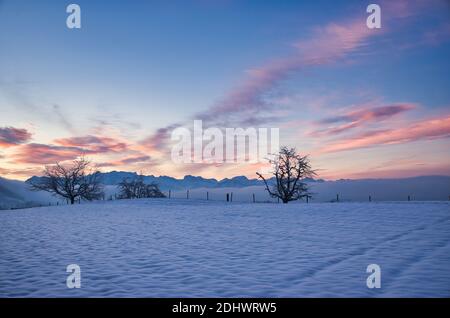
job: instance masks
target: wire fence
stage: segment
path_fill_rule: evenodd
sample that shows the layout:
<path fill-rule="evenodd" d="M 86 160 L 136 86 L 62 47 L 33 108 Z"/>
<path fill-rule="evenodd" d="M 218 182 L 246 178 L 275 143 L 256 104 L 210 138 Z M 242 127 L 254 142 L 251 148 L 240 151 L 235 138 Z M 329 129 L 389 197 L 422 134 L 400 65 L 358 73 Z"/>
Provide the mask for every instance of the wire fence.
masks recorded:
<path fill-rule="evenodd" d="M 163 193 L 167 199 L 181 199 L 202 201 L 223 202 L 230 202 L 271 203 L 282 203 L 281 199 L 272 197 L 266 192 L 254 192 L 234 190 L 235 191 L 220 191 L 222 192 L 190 189 L 188 190 L 171 190 L 163 191 Z M 415 201 L 415 197 L 412 195 L 407 195 L 401 198 L 394 200 L 377 200 L 375 196 L 368 194 L 365 200 L 359 199 L 360 200 L 349 199 L 338 192 L 335 197 L 331 197 L 327 200 L 317 200 L 312 196 L 308 196 L 294 202 L 302 203 L 321 202 L 337 203 L 342 202 L 371 202 L 394 201 L 404 201 L 408 202 Z M 68 200 L 61 199 L 56 201 L 49 201 L 48 204 L 33 202 L 28 202 L 14 207 L 4 208 L 2 209 L 20 209 L 34 207 L 72 205 Z M 99 201 L 110 201 L 121 200 L 117 193 L 106 195 Z M 82 199 L 77 199 L 74 204 L 79 204 L 83 203 Z M 448 196 L 448 201 L 450 201 L 450 196 Z"/>

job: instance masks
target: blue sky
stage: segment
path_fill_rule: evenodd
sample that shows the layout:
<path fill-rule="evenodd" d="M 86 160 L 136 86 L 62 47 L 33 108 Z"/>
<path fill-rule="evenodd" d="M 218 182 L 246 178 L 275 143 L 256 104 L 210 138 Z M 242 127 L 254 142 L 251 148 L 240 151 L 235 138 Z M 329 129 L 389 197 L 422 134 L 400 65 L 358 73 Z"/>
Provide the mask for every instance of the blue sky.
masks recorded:
<path fill-rule="evenodd" d="M 222 177 L 243 174 L 254 177 L 247 165 L 225 166 L 174 166 L 164 157 L 169 146 L 157 130 L 190 124 L 196 117 L 209 118 L 211 125 L 224 123 L 241 128 L 244 118 L 265 127 L 280 127 L 282 142 L 311 155 L 312 162 L 319 167 L 325 178 L 406 176 L 424 174 L 450 174 L 449 148 L 450 64 L 450 8 L 446 1 L 395 1 L 379 2 L 382 9 L 382 29 L 368 31 L 365 26 L 367 1 L 236 1 L 227 0 L 177 1 L 75 1 L 82 9 L 82 29 L 72 31 L 65 26 L 67 1 L 0 1 L 0 174 L 15 178 L 26 178 L 56 160 L 70 160 L 78 150 L 85 149 L 106 170 L 143 170 L 149 173 L 181 176 L 188 173 Z M 348 125 L 341 136 L 316 132 L 336 128 L 340 125 Z M 345 122 L 323 123 L 325 119 L 347 115 Z M 120 164 L 131 158 L 148 158 L 131 165 Z M 19 139 L 11 142 L 11 136 L 19 131 Z M 116 146 L 122 143 L 126 146 L 118 152 Z M 102 151 L 92 150 L 93 146 L 101 146 Z M 429 157 L 417 159 L 425 151 Z M 26 159 L 34 153 L 38 159 Z M 406 138 L 408 130 L 416 133 Z M 388 114 L 378 115 L 384 108 Z M 391 168 L 382 163 L 394 163 Z"/>

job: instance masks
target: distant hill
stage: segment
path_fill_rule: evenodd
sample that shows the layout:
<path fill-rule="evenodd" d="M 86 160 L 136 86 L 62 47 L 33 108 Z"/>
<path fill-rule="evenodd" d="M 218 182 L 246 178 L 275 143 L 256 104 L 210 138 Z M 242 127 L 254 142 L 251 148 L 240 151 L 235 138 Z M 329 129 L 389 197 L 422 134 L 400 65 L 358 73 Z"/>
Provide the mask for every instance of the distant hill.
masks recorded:
<path fill-rule="evenodd" d="M 368 201 L 369 196 L 375 201 L 406 201 L 408 196 L 415 201 L 437 200 L 444 201 L 449 200 L 450 192 L 450 176 L 423 176 L 419 177 L 392 179 L 366 179 L 329 181 L 308 179 L 313 196 L 312 202 L 327 202 L 336 200 L 338 194 L 340 201 Z M 154 182 L 158 183 L 163 191 L 172 190 L 172 197 L 182 198 L 186 196 L 185 189 L 191 189 L 191 199 L 204 199 L 206 191 L 210 193 L 210 198 L 222 200 L 225 198 L 225 193 L 234 192 L 234 201 L 250 201 L 254 193 L 259 201 L 268 201 L 272 200 L 267 194 L 262 181 L 241 176 L 219 180 L 187 175 L 181 179 L 165 176 L 145 176 L 144 179 L 146 183 Z M 32 177 L 25 182 L 0 178 L 0 209 L 19 208 L 52 204 L 56 204 L 58 199 L 45 192 L 32 192 L 29 187 L 29 182 L 38 182 L 40 177 Z M 114 172 L 102 173 L 102 180 L 105 186 L 106 198 L 113 196 L 117 191 L 116 185 L 125 178 L 137 178 L 137 173 L 112 171 Z"/>
<path fill-rule="evenodd" d="M 47 193 L 43 192 L 35 192 L 30 190 L 29 184 L 24 182 L 15 180 L 11 180 L 0 177 L 0 209 L 21 208 L 32 207 L 42 205 L 46 205 L 52 202 L 56 202 L 57 200 Z"/>

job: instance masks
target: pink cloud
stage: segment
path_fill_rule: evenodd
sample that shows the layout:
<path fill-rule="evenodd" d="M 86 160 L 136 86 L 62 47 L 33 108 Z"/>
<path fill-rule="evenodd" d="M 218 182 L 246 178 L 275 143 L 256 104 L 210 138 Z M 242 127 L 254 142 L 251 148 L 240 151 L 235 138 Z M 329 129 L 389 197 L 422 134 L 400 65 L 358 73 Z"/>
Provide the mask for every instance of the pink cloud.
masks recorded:
<path fill-rule="evenodd" d="M 28 142 L 31 138 L 32 134 L 25 129 L 21 129 L 12 127 L 5 127 L 1 128 L 0 126 L 0 147 L 9 147 L 14 146 Z"/>
<path fill-rule="evenodd" d="M 244 79 L 221 99 L 202 112 L 196 114 L 191 118 L 204 120 L 206 124 L 244 126 L 250 124 L 254 126 L 269 121 L 274 121 L 282 119 L 266 115 L 269 111 L 273 112 L 277 105 L 266 98 L 275 92 L 281 83 L 296 73 L 306 70 L 312 67 L 334 63 L 343 59 L 370 53 L 368 49 L 371 39 L 387 31 L 387 22 L 400 18 L 409 17 L 427 7 L 422 1 L 397 1 L 393 5 L 391 0 L 381 4 L 389 14 L 384 14 L 384 26 L 378 30 L 367 28 L 365 12 L 353 18 L 345 20 L 339 23 L 331 23 L 313 30 L 308 38 L 295 41 L 293 45 L 295 51 L 289 56 L 273 59 L 258 67 L 248 70 Z M 169 145 L 170 131 L 183 123 L 165 126 L 161 128 L 154 134 L 145 139 L 143 143 L 148 149 L 160 151 Z M 341 127 L 345 130 L 353 126 Z"/>
<path fill-rule="evenodd" d="M 438 7 L 444 1 L 434 0 L 429 2 L 416 0 L 407 1 L 403 0 L 387 1 L 382 2 L 384 25 L 381 29 L 367 29 L 365 12 L 355 17 L 339 23 L 331 23 L 313 30 L 309 38 L 295 41 L 293 45 L 297 50 L 291 55 L 283 58 L 273 59 L 265 64 L 247 71 L 247 76 L 233 89 L 220 100 L 204 111 L 195 115 L 194 118 L 223 124 L 231 120 L 239 125 L 244 118 L 253 124 L 266 121 L 266 117 L 260 117 L 264 110 L 272 110 L 276 105 L 266 100 L 267 95 L 272 93 L 281 82 L 289 78 L 292 74 L 305 70 L 310 67 L 333 63 L 341 59 L 355 55 L 367 54 L 370 39 L 387 31 L 389 22 L 399 18 L 407 18 L 422 12 L 426 9 Z M 166 128 L 162 128 L 164 133 Z"/>
<path fill-rule="evenodd" d="M 147 162 L 151 160 L 151 156 L 142 155 L 140 156 L 129 157 L 116 161 L 99 163 L 95 165 L 98 167 L 109 167 L 122 166 L 131 165 L 133 164 Z"/>
<path fill-rule="evenodd" d="M 365 20 L 358 18 L 348 22 L 339 24 L 333 23 L 316 29 L 313 36 L 308 41 L 300 41 L 294 44 L 302 57 L 302 64 L 307 65 L 320 65 L 333 62 L 340 58 L 342 58 L 346 55 L 365 48 L 367 39 L 381 33 L 383 29 L 379 30 L 375 30 L 367 28 Z"/>
<path fill-rule="evenodd" d="M 381 32 L 368 29 L 364 19 L 359 18 L 342 24 L 333 23 L 321 28 L 315 29 L 310 39 L 296 42 L 294 46 L 298 51 L 289 57 L 273 60 L 266 64 L 248 71 L 246 79 L 239 85 L 232 90 L 220 101 L 201 114 L 196 117 L 205 120 L 221 120 L 237 113 L 249 113 L 257 116 L 256 111 L 267 110 L 274 106 L 265 100 L 265 95 L 277 87 L 279 83 L 292 75 L 309 67 L 331 63 L 345 57 L 351 53 L 359 52 L 367 46 L 367 40 Z"/>
<path fill-rule="evenodd" d="M 109 137 L 87 136 L 81 137 L 74 137 L 58 139 L 54 141 L 55 145 L 33 143 L 20 146 L 12 157 L 18 163 L 51 164 L 56 162 L 75 159 L 82 155 L 92 155 L 110 153 L 120 153 L 128 150 L 128 145 L 125 143 Z"/>
<path fill-rule="evenodd" d="M 151 135 L 140 142 L 140 143 L 146 150 L 155 151 L 160 151 L 166 148 L 168 144 L 170 135 L 172 131 L 176 128 L 180 126 L 180 124 L 174 124 L 164 127 L 160 128 L 152 135 Z M 169 150 L 166 149 L 168 154 Z"/>
<path fill-rule="evenodd" d="M 84 149 L 76 147 L 68 147 L 48 145 L 42 144 L 33 143 L 24 145 L 19 148 L 17 153 L 12 156 L 16 163 L 23 163 L 46 164 L 62 161 L 75 159 L 79 156 L 84 153 Z"/>
<path fill-rule="evenodd" d="M 319 121 L 317 124 L 321 126 L 325 125 L 327 128 L 314 131 L 308 134 L 313 137 L 332 136 L 369 123 L 383 121 L 410 110 L 416 108 L 416 104 L 394 104 L 392 105 L 354 110 L 337 116 L 329 117 Z M 331 125 L 337 123 L 343 123 L 341 125 L 329 127 Z"/>
<path fill-rule="evenodd" d="M 84 152 L 93 154 L 96 153 L 121 152 L 128 150 L 128 145 L 125 143 L 112 138 L 107 137 L 103 137 L 88 135 L 89 136 L 77 137 L 73 137 L 54 140 L 56 144 L 66 147 L 75 147 L 84 149 Z"/>
<path fill-rule="evenodd" d="M 0 167 L 0 175 L 8 176 L 12 176 L 15 178 L 20 177 L 21 179 L 24 178 L 28 178 L 31 176 L 36 175 L 40 175 L 42 172 L 42 168 L 38 167 L 25 168 L 21 169 L 5 169 Z"/>
<path fill-rule="evenodd" d="M 256 125 L 269 120 L 276 120 L 276 118 L 264 116 L 262 111 L 271 110 L 275 105 L 265 100 L 266 95 L 274 89 L 281 82 L 293 74 L 308 67 L 334 62 L 350 53 L 366 47 L 366 39 L 381 32 L 372 32 L 366 26 L 364 19 L 359 18 L 348 22 L 338 24 L 334 23 L 322 28 L 317 28 L 309 40 L 299 41 L 293 46 L 298 50 L 294 54 L 288 57 L 273 60 L 264 65 L 247 71 L 247 77 L 219 101 L 206 110 L 193 116 L 195 119 L 224 124 L 231 119 L 238 124 L 249 124 Z M 156 149 L 166 146 L 170 131 L 178 125 L 174 124 L 160 129 L 153 135 L 146 139 L 145 143 Z"/>
<path fill-rule="evenodd" d="M 419 140 L 443 138 L 450 137 L 450 116 L 443 118 L 437 118 L 415 123 L 405 127 L 367 132 L 355 136 L 351 138 L 340 140 L 330 144 L 321 149 L 320 152 L 326 153 L 343 151 L 368 147 L 411 142 Z"/>

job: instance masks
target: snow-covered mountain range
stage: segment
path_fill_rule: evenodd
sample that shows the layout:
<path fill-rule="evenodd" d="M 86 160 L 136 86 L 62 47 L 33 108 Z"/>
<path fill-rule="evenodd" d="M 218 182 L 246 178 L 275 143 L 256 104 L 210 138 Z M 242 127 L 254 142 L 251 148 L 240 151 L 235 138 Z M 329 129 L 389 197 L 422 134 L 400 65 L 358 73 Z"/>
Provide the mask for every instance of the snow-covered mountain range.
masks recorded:
<path fill-rule="evenodd" d="M 201 188 L 240 188 L 254 186 L 264 185 L 263 181 L 256 179 L 249 179 L 244 176 L 238 176 L 231 178 L 227 178 L 220 180 L 212 178 L 205 178 L 198 176 L 187 175 L 180 179 L 168 176 L 157 176 L 149 175 L 144 177 L 144 183 L 157 183 L 161 189 L 165 191 L 171 190 L 176 191 L 181 190 Z M 116 185 L 126 178 L 131 179 L 137 178 L 138 174 L 134 172 L 112 171 L 113 172 L 101 173 L 101 177 L 103 185 Z M 26 181 L 27 183 L 34 182 L 38 182 L 40 177 L 34 176 Z M 308 182 L 323 182 L 324 180 L 307 179 Z"/>

